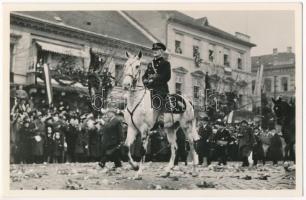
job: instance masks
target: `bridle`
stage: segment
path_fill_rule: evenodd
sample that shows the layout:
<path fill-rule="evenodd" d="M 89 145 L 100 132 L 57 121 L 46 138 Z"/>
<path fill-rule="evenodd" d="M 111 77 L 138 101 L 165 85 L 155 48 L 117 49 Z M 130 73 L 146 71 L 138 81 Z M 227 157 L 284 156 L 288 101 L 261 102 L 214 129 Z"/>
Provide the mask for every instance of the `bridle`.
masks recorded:
<path fill-rule="evenodd" d="M 136 88 L 137 87 L 142 87 L 143 89 L 143 86 L 138 86 L 136 85 L 140 78 L 141 72 L 141 71 L 139 68 L 135 76 L 133 76 L 134 72 L 133 74 L 134 70 L 133 72 L 134 69 L 132 67 L 132 74 L 127 74 L 124 76 L 130 77 L 132 80 L 132 85 L 131 87 L 134 91 Z M 135 63 L 137 61 L 135 61 L 131 63 L 129 67 Z M 127 66 L 125 64 L 125 67 L 124 72 Z"/>
<path fill-rule="evenodd" d="M 137 86 L 137 83 L 140 78 L 141 72 L 140 67 L 138 70 L 135 76 L 133 76 L 133 67 L 132 70 L 132 74 L 128 74 L 124 75 L 127 76 L 131 78 L 132 80 L 132 85 L 130 91 L 130 92 L 134 92 L 137 91 L 136 87 L 137 88 L 138 87 L 141 89 L 137 89 L 140 90 L 144 90 L 144 92 L 142 96 L 138 102 L 137 103 L 131 111 L 128 107 L 126 108 L 128 113 L 129 113 L 131 120 L 131 121 L 133 125 L 140 134 L 141 132 L 137 126 L 136 125 L 133 118 L 134 113 L 140 104 L 142 102 L 147 91 L 146 87 L 142 86 Z M 130 64 L 130 66 L 136 62 L 135 60 L 134 62 Z M 126 69 L 126 66 L 125 67 Z"/>

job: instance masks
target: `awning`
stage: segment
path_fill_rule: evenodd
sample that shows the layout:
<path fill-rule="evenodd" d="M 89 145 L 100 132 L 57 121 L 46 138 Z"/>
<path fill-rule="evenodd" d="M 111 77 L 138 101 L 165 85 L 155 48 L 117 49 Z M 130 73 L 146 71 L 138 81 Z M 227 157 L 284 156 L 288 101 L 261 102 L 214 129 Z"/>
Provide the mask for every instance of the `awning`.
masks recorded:
<path fill-rule="evenodd" d="M 67 55 L 78 57 L 85 57 L 85 52 L 80 49 L 73 48 L 55 44 L 44 42 L 38 41 L 36 42 L 43 50 L 56 53 Z"/>

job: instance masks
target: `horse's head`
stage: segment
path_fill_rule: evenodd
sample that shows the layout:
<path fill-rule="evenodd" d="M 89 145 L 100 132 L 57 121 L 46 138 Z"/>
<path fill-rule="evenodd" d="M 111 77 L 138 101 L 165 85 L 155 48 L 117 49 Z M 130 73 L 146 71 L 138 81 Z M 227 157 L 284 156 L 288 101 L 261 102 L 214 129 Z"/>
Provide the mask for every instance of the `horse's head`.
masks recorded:
<path fill-rule="evenodd" d="M 126 51 L 126 55 L 128 59 L 125 64 L 124 67 L 123 81 L 123 85 L 124 89 L 129 90 L 133 88 L 135 88 L 136 84 L 140 77 L 141 71 L 141 67 L 140 69 L 142 53 L 141 51 L 136 55 L 131 55 L 127 52 Z"/>
<path fill-rule="evenodd" d="M 93 53 L 92 49 L 90 49 L 90 67 L 92 71 L 95 71 L 100 69 L 104 65 L 106 60 L 104 58 L 102 55 Z"/>
<path fill-rule="evenodd" d="M 289 104 L 287 102 L 283 101 L 279 98 L 276 100 L 273 98 L 272 97 L 273 106 L 273 110 L 277 118 L 277 123 L 280 124 L 281 124 L 283 120 L 291 115 L 291 108 Z"/>

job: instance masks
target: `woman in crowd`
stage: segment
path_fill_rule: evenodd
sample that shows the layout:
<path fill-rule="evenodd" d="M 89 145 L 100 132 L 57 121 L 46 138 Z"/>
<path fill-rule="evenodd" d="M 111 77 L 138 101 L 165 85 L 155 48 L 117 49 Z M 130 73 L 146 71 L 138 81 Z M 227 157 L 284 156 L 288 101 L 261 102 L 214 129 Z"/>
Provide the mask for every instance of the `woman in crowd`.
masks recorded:
<path fill-rule="evenodd" d="M 42 163 L 43 161 L 43 153 L 45 133 L 45 126 L 43 122 L 42 121 L 42 115 L 39 111 L 37 114 L 37 116 L 34 116 L 34 123 L 35 129 L 34 129 L 31 141 L 31 152 L 32 162 L 37 163 Z"/>

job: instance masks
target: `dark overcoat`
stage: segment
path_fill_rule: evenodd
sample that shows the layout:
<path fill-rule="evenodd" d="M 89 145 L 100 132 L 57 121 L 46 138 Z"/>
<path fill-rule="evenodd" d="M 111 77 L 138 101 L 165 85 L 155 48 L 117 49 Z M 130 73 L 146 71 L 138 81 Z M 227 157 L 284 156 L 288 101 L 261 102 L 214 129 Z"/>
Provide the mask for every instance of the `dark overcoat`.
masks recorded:
<path fill-rule="evenodd" d="M 280 136 L 277 134 L 275 134 L 271 139 L 271 144 L 268 150 L 268 156 L 270 160 L 281 160 L 283 158 L 282 149 L 282 144 Z"/>
<path fill-rule="evenodd" d="M 210 141 L 212 138 L 212 133 L 213 135 L 212 128 L 210 125 L 206 125 L 205 127 L 201 126 L 199 129 L 199 134 L 200 138 L 199 143 L 199 154 L 204 157 L 209 155 L 210 149 Z"/>
<path fill-rule="evenodd" d="M 34 131 L 33 132 L 31 140 L 31 154 L 35 156 L 41 156 L 43 155 L 45 138 L 45 124 L 38 119 L 34 121 L 35 127 L 36 127 Z M 35 140 L 35 138 L 36 136 L 41 138 L 41 140 L 39 141 Z"/>
<path fill-rule="evenodd" d="M 104 127 L 102 128 L 103 136 L 102 134 L 101 153 L 104 155 L 107 150 L 110 150 L 119 146 L 119 145 L 122 141 L 122 130 L 121 121 L 114 117 L 110 122 L 106 123 Z"/>
<path fill-rule="evenodd" d="M 239 142 L 238 140 L 239 148 L 239 153 L 241 157 L 247 157 L 251 153 L 253 146 L 255 143 L 255 138 L 253 132 L 253 130 L 249 127 L 241 127 L 238 132 Z"/>

